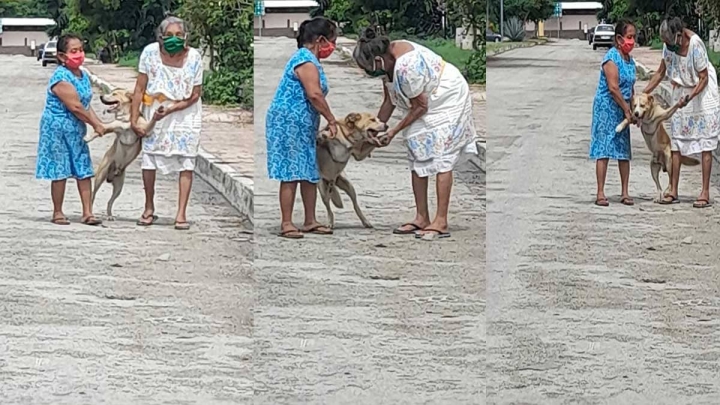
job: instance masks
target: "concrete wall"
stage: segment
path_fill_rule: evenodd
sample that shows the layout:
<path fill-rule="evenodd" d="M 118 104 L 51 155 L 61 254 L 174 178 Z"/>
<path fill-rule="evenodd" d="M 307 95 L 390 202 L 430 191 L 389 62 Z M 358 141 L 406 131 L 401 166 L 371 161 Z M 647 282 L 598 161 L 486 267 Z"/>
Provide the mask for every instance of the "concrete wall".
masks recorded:
<path fill-rule="evenodd" d="M 293 29 L 295 23 L 298 27 L 304 21 L 311 18 L 309 13 L 295 13 L 271 12 L 273 13 L 268 13 L 261 19 L 257 17 L 254 18 L 254 29 L 258 30 L 262 26 L 263 31 L 268 30 L 268 31 L 278 29 Z M 260 22 L 263 21 L 264 25 Z"/>
<path fill-rule="evenodd" d="M 288 29 L 289 28 L 281 28 L 263 29 L 261 33 L 259 29 L 255 28 L 254 31 L 254 36 L 259 36 L 260 34 L 264 37 L 279 37 L 284 36 L 292 38 L 296 37 L 296 34 L 292 28 Z"/>
<path fill-rule="evenodd" d="M 2 34 L 0 34 L 0 41 L 3 47 L 29 46 L 34 39 L 37 45 L 48 42 L 49 36 L 43 31 L 20 31 L 8 30 L 9 27 L 5 27 Z"/>
<path fill-rule="evenodd" d="M 456 36 L 455 38 L 456 46 L 462 49 L 466 49 L 470 50 L 473 49 L 473 45 L 474 37 L 472 33 L 469 29 L 461 28 L 456 28 Z"/>
<path fill-rule="evenodd" d="M 0 54 L 11 55 L 16 55 L 33 56 L 33 53 L 29 47 L 19 46 L 2 46 L 0 49 Z"/>
<path fill-rule="evenodd" d="M 715 52 L 720 52 L 720 39 L 719 32 L 716 30 L 710 30 L 710 45 Z"/>
<path fill-rule="evenodd" d="M 571 39 L 586 39 L 584 28 L 586 24 L 589 30 L 599 24 L 595 13 L 588 13 L 586 14 L 580 14 L 564 15 L 560 21 L 557 17 L 552 17 L 544 21 L 544 29 L 546 37 L 550 37 L 557 38 L 560 27 L 560 38 Z M 532 22 L 527 22 L 525 27 L 527 32 L 535 33 L 535 24 Z"/>

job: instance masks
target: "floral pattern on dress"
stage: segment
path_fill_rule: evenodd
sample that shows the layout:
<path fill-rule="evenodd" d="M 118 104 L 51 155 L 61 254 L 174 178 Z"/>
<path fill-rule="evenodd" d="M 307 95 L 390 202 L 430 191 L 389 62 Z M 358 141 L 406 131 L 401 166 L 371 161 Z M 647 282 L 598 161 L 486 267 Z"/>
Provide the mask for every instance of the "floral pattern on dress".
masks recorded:
<path fill-rule="evenodd" d="M 307 181 L 313 183 L 317 183 L 321 177 L 317 166 L 316 139 L 320 122 L 320 115 L 307 98 L 304 88 L 296 74 L 295 69 L 304 63 L 311 63 L 318 69 L 321 88 L 324 95 L 328 95 L 328 84 L 323 68 L 315 55 L 306 48 L 300 48 L 288 61 L 273 99 L 266 114 L 267 171 L 270 179 L 286 182 L 295 181 Z"/>
<path fill-rule="evenodd" d="M 636 68 L 634 59 L 625 60 L 617 48 L 612 48 L 606 53 L 601 65 L 599 82 L 593 105 L 592 129 L 589 155 L 591 160 L 603 159 L 630 160 L 632 156 L 630 137 L 630 127 L 625 128 L 622 132 L 616 133 L 615 129 L 625 118 L 623 110 L 615 101 L 610 93 L 606 76 L 602 67 L 607 63 L 612 62 L 617 66 L 619 74 L 619 86 L 624 99 L 629 103 L 632 96 L 636 77 Z"/>
<path fill-rule="evenodd" d="M 58 66 L 49 80 L 46 92 L 46 101 L 40 123 L 40 130 L 36 166 L 36 178 L 48 180 L 61 180 L 69 178 L 83 179 L 93 177 L 94 173 L 88 145 L 83 139 L 87 132 L 86 124 L 74 115 L 56 95 L 52 93 L 52 87 L 61 82 L 67 82 L 74 87 L 84 108 L 89 109 L 92 98 L 92 88 L 90 80 L 87 74 L 83 72 L 81 77 L 76 76 L 64 66 Z"/>
<path fill-rule="evenodd" d="M 148 82 L 145 93 L 154 96 L 162 95 L 169 99 L 162 103 L 156 101 L 150 106 L 143 106 L 143 114 L 146 119 L 151 118 L 160 106 L 169 106 L 175 101 L 179 101 L 190 97 L 195 86 L 200 86 L 203 82 L 203 66 L 201 53 L 193 48 L 189 49 L 186 60 L 183 67 L 173 67 L 164 65 L 162 61 L 158 42 L 146 46 L 141 55 L 138 68 L 139 72 L 148 75 Z M 174 156 L 195 157 L 198 153 L 202 123 L 202 100 L 198 100 L 195 104 L 185 109 L 170 114 L 158 122 L 151 133 L 143 139 L 143 153 L 162 155 L 167 157 Z"/>
<path fill-rule="evenodd" d="M 720 94 L 718 90 L 716 70 L 710 61 L 703 40 L 695 34 L 690 40 L 687 56 L 682 56 L 669 51 L 665 46 L 663 50 L 663 57 L 666 67 L 666 77 L 673 84 L 671 102 L 674 104 L 684 97 L 691 94 L 700 79 L 699 72 L 708 69 L 708 83 L 705 89 L 685 107 L 677 111 L 670 119 L 670 134 L 672 141 L 672 150 L 676 150 L 686 157 L 698 154 L 704 151 L 713 151 L 717 148 L 720 135 Z"/>

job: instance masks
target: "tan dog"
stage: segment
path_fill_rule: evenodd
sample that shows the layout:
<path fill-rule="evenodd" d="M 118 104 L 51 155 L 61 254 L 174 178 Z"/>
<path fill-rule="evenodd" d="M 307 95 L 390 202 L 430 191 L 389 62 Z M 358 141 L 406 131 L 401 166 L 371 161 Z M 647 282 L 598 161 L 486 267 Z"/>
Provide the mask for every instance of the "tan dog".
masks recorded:
<path fill-rule="evenodd" d="M 643 93 L 633 97 L 631 106 L 633 114 L 638 121 L 644 140 L 652 154 L 651 169 L 652 176 L 657 188 L 657 196 L 653 201 L 657 203 L 661 201 L 669 190 L 669 184 L 664 193 L 659 181 L 659 173 L 661 169 L 668 174 L 669 179 L 672 175 L 671 140 L 664 127 L 663 123 L 668 119 L 681 107 L 679 103 L 668 109 L 662 108 L 652 95 Z M 698 165 L 699 161 L 689 157 L 681 156 L 681 164 L 691 166 Z M 616 132 L 622 132 L 630 123 L 626 119 L 616 127 Z"/>
<path fill-rule="evenodd" d="M 319 132 L 317 139 L 317 160 L 321 177 L 319 188 L 321 198 L 327 210 L 330 227 L 333 228 L 335 221 L 330 202 L 338 208 L 343 208 L 342 200 L 337 189 L 343 190 L 350 198 L 356 213 L 365 228 L 372 228 L 372 226 L 364 216 L 357 201 L 357 195 L 354 188 L 343 172 L 351 157 L 359 161 L 363 160 L 369 156 L 376 146 L 372 141 L 378 139 L 378 134 L 387 131 L 388 126 L 376 117 L 368 113 L 358 114 L 353 112 L 337 123 L 337 136 L 331 139 L 330 130 L 326 128 Z"/>
<path fill-rule="evenodd" d="M 137 157 L 142 149 L 140 139 L 131 128 L 130 115 L 133 94 L 127 90 L 119 89 L 113 91 L 108 95 L 101 95 L 100 99 L 102 103 L 109 106 L 108 112 L 114 112 L 116 118 L 111 123 L 103 124 L 109 131 L 116 134 L 116 138 L 103 157 L 96 171 L 96 175 L 92 198 L 93 205 L 97 192 L 104 182 L 113 183 L 112 195 L 107 205 L 107 215 L 109 220 L 113 220 L 112 207 L 122 190 L 125 178 L 125 170 Z M 141 116 L 138 121 L 138 126 L 145 128 L 146 132 L 150 132 L 155 124 L 154 118 L 148 122 Z M 89 133 L 83 140 L 90 142 L 99 136 L 97 133 Z"/>

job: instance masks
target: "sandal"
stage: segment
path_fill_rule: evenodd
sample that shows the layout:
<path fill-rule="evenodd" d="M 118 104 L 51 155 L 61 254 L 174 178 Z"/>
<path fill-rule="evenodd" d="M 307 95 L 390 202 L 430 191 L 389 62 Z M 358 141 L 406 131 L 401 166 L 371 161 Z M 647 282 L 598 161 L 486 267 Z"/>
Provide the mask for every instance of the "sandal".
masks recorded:
<path fill-rule="evenodd" d="M 633 199 L 629 197 L 626 197 L 621 199 L 621 204 L 628 206 L 632 206 L 634 205 L 634 201 Z"/>
<path fill-rule="evenodd" d="M 420 230 L 422 230 L 422 227 L 414 223 L 406 223 L 397 228 L 393 230 L 393 234 L 402 235 L 413 234 Z M 411 229 L 403 229 L 401 228 L 406 228 L 404 227 L 411 227 Z"/>
<path fill-rule="evenodd" d="M 609 206 L 609 202 L 607 198 L 601 198 L 603 199 L 598 199 L 595 201 L 595 205 L 598 206 L 605 207 Z"/>
<path fill-rule="evenodd" d="M 153 214 L 153 215 L 148 216 L 144 215 L 141 215 L 141 219 L 136 222 L 136 225 L 141 226 L 150 226 L 154 224 L 158 219 L 159 218 L 158 216 Z M 149 218 L 150 220 L 151 221 L 145 223 Z"/>
<path fill-rule="evenodd" d="M 662 200 L 659 201 L 659 204 L 666 205 L 679 203 L 681 201 L 675 196 L 669 195 L 665 195 Z"/>
<path fill-rule="evenodd" d="M 81 223 L 87 225 L 92 226 L 96 226 L 102 224 L 102 221 L 98 219 L 91 215 L 91 216 L 88 217 L 81 220 Z"/>
<path fill-rule="evenodd" d="M 307 229 L 305 229 L 300 232 L 305 233 L 309 233 L 321 235 L 331 235 L 333 234 L 333 230 L 325 226 L 319 224 Z"/>
<path fill-rule="evenodd" d="M 420 234 L 422 233 L 416 233 L 415 236 L 416 239 L 431 240 L 438 239 L 442 239 L 451 237 L 451 234 L 449 232 L 445 232 L 435 229 L 429 228 L 421 230 L 428 233 Z"/>
<path fill-rule="evenodd" d="M 175 222 L 174 228 L 177 230 L 189 230 L 190 228 L 190 224 L 187 222 Z"/>
<path fill-rule="evenodd" d="M 51 223 L 58 225 L 70 225 L 70 221 L 65 217 L 56 217 L 58 218 L 53 218 L 51 221 Z"/>
<path fill-rule="evenodd" d="M 696 208 L 705 208 L 712 207 L 712 205 L 709 200 L 705 199 L 698 199 L 693 203 L 693 207 Z"/>
<path fill-rule="evenodd" d="M 300 239 L 305 238 L 303 234 L 300 230 L 296 229 L 291 229 L 283 231 L 282 231 L 277 235 L 280 237 L 290 239 Z"/>

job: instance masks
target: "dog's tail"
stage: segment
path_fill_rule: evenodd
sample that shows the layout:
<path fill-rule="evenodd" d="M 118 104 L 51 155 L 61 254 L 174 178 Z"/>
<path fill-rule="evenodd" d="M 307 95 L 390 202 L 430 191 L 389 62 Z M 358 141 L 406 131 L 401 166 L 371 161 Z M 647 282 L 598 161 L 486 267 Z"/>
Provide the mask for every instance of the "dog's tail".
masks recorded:
<path fill-rule="evenodd" d="M 325 182 L 327 191 L 334 206 L 338 208 L 343 208 L 343 203 L 337 188 L 335 182 L 331 182 L 323 180 L 321 180 Z"/>
<path fill-rule="evenodd" d="M 700 161 L 696 159 L 689 157 L 685 156 L 681 156 L 681 163 L 682 165 L 691 166 L 695 166 L 700 164 Z"/>

